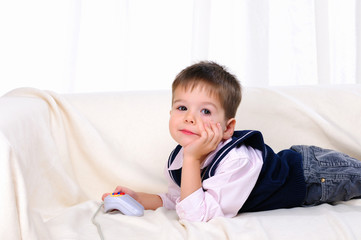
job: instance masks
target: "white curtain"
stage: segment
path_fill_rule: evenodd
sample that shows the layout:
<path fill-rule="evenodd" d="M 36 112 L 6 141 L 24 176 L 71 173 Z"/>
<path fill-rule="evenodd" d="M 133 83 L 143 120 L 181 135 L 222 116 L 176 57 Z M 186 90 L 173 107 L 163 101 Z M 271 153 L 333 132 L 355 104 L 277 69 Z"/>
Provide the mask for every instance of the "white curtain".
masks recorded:
<path fill-rule="evenodd" d="M 0 95 L 16 87 L 33 87 L 52 90 L 63 93 L 97 91 L 115 91 L 169 89 L 176 74 L 184 67 L 199 60 L 212 60 L 224 65 L 240 79 L 243 85 L 250 86 L 275 85 L 361 83 L 361 0 L 299 0 L 295 1 L 275 0 L 34 0 L 0 0 Z"/>

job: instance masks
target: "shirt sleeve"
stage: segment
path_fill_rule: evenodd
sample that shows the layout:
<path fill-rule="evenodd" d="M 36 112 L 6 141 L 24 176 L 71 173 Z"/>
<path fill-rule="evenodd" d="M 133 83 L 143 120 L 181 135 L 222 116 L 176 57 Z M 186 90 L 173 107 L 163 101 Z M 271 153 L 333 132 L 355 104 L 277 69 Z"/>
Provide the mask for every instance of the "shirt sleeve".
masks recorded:
<path fill-rule="evenodd" d="M 161 197 L 163 203 L 163 207 L 168 208 L 166 209 L 174 210 L 176 206 L 176 202 L 179 197 L 180 199 L 180 187 L 174 183 L 172 179 L 168 179 L 169 182 L 168 187 L 168 192 L 166 193 L 161 193 L 157 195 Z"/>
<path fill-rule="evenodd" d="M 190 221 L 207 221 L 213 218 L 222 216 L 227 217 L 234 217 L 244 204 L 251 192 L 257 180 L 263 164 L 261 151 L 245 146 L 241 146 L 240 148 L 236 148 L 229 153 L 222 161 L 217 168 L 215 175 L 202 182 L 202 187 L 194 192 L 186 198 L 180 201 L 180 193 L 176 194 L 175 187 L 171 188 L 173 194 L 169 193 L 164 205 L 170 205 L 167 201 L 171 199 L 178 215 L 180 219 L 184 219 Z M 180 188 L 176 186 L 180 192 Z"/>

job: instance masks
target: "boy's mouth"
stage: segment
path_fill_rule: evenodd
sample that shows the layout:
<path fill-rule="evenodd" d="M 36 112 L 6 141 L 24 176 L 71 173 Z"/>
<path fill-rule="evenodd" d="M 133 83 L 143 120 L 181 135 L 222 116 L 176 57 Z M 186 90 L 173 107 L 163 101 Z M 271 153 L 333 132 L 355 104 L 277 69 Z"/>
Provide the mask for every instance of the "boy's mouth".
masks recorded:
<path fill-rule="evenodd" d="M 197 134 L 193 132 L 186 129 L 182 129 L 180 130 L 183 134 L 190 135 L 197 135 Z"/>

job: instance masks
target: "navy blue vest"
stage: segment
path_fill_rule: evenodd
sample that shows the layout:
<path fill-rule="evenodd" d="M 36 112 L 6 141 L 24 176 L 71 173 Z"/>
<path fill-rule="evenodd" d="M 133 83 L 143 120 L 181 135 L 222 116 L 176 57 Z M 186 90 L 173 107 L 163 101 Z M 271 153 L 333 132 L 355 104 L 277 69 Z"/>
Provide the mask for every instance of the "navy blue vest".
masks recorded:
<path fill-rule="evenodd" d="M 258 180 L 250 195 L 242 207 L 238 212 L 251 212 L 269 210 L 283 208 L 288 208 L 300 206 L 304 201 L 306 193 L 306 186 L 304 178 L 302 163 L 302 158 L 300 154 L 290 149 L 284 150 L 276 154 L 269 146 L 265 144 L 261 132 L 250 130 L 235 131 L 230 142 L 225 145 L 218 151 L 210 164 L 201 171 L 202 181 L 214 175 L 218 165 L 227 154 L 234 148 L 243 145 L 249 146 L 262 152 L 263 164 Z M 181 180 L 181 173 L 182 169 L 169 170 L 170 176 L 177 185 L 180 186 Z M 178 145 L 171 154 L 168 160 L 168 168 L 172 163 L 182 146 Z"/>

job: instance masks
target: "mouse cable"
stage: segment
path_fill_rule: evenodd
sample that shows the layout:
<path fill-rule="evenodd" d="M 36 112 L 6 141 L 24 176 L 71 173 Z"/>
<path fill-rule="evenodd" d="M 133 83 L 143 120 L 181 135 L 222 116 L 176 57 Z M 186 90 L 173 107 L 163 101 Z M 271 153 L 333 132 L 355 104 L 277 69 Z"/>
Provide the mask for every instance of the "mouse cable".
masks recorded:
<path fill-rule="evenodd" d="M 102 232 L 101 227 L 99 223 L 95 221 L 95 218 L 99 212 L 101 208 L 104 204 L 105 203 L 101 203 L 101 205 L 100 205 L 95 213 L 92 218 L 92 222 L 97 228 L 97 230 L 101 240 L 104 240 L 104 237 Z"/>

